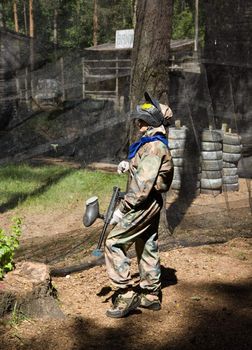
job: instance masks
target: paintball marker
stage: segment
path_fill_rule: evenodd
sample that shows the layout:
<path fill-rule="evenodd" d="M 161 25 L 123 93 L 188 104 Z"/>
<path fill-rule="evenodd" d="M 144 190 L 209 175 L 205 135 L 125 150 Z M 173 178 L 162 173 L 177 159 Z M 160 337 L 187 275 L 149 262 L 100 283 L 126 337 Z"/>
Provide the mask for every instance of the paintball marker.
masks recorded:
<path fill-rule="evenodd" d="M 104 220 L 104 225 L 98 241 L 97 248 L 91 254 L 98 257 L 102 255 L 101 247 L 106 233 L 106 231 L 112 217 L 119 200 L 124 197 L 125 192 L 120 192 L 120 188 L 115 186 L 113 189 L 112 196 L 110 201 L 109 206 L 105 215 L 100 214 L 99 210 L 99 206 L 98 197 L 95 196 L 90 198 L 86 201 L 86 209 L 83 218 L 83 223 L 85 227 L 89 227 L 90 226 L 94 223 L 97 218 L 100 218 Z"/>

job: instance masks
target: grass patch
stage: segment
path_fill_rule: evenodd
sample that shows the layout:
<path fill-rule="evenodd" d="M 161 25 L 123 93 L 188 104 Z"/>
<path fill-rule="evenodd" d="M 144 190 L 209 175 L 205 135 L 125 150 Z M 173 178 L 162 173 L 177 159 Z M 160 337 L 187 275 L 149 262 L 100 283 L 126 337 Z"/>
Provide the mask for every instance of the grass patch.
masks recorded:
<path fill-rule="evenodd" d="M 42 210 L 57 208 L 68 208 L 78 201 L 83 202 L 88 198 L 94 195 L 98 196 L 102 209 L 106 208 L 111 195 L 113 186 L 119 186 L 123 192 L 126 188 L 127 176 L 120 176 L 116 174 L 105 173 L 97 171 L 90 171 L 83 169 L 75 169 L 59 165 L 33 166 L 23 164 L 21 165 L 11 165 L 0 167 L 0 181 L 1 185 L 0 194 L 0 212 L 4 212 L 11 209 L 23 209 Z"/>

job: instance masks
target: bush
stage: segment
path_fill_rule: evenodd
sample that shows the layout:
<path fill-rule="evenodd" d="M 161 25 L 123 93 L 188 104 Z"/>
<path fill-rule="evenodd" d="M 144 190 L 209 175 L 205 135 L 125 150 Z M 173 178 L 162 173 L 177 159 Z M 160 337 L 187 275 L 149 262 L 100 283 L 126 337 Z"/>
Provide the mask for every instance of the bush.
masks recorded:
<path fill-rule="evenodd" d="M 5 231 L 4 230 L 0 228 L 0 278 L 1 280 L 6 272 L 13 270 L 14 266 L 14 258 L 15 250 L 18 248 L 19 244 L 19 238 L 21 234 L 21 225 L 22 223 L 20 218 L 13 218 L 12 220 L 13 224 L 11 227 L 10 233 L 5 233 Z"/>

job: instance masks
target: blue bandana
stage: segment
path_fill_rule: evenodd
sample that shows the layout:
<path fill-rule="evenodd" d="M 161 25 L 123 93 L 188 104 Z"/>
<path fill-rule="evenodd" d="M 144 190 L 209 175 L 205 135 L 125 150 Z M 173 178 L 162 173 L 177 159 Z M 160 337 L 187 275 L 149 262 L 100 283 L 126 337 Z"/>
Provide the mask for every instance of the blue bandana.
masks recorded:
<path fill-rule="evenodd" d="M 162 142 L 163 143 L 168 147 L 168 141 L 165 135 L 161 134 L 156 134 L 158 135 L 151 136 L 147 136 L 140 138 L 140 140 L 130 145 L 129 149 L 129 153 L 128 158 L 129 160 L 133 158 L 134 157 L 141 146 L 149 142 L 157 141 L 157 140 Z"/>

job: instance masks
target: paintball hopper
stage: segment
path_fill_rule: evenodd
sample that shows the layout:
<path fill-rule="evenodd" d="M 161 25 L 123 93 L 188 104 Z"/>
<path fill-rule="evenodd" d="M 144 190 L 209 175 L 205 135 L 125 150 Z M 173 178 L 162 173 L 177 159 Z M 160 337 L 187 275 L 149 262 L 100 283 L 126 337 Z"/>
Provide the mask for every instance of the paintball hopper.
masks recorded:
<path fill-rule="evenodd" d="M 97 248 L 93 251 L 92 255 L 98 257 L 102 257 L 103 253 L 101 249 L 103 241 L 104 240 L 107 228 L 110 222 L 114 212 L 117 204 L 120 199 L 124 197 L 125 192 L 120 192 L 120 188 L 115 186 L 114 185 L 112 196 L 110 201 L 109 206 L 105 215 L 101 215 L 99 212 L 99 208 L 98 197 L 94 196 L 90 198 L 86 201 L 86 209 L 83 218 L 83 223 L 85 227 L 89 227 L 90 226 L 94 223 L 97 218 L 100 218 L 104 220 L 104 223 L 101 234 L 100 233 L 99 240 L 97 246 Z"/>
<path fill-rule="evenodd" d="M 102 216 L 99 212 L 99 205 L 98 198 L 97 196 L 93 196 L 86 201 L 86 209 L 83 218 L 83 223 L 85 227 L 88 227 L 92 225 L 98 217 L 99 218 L 104 219 L 103 214 Z"/>

